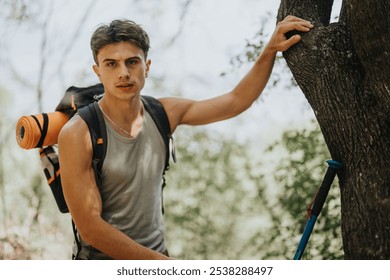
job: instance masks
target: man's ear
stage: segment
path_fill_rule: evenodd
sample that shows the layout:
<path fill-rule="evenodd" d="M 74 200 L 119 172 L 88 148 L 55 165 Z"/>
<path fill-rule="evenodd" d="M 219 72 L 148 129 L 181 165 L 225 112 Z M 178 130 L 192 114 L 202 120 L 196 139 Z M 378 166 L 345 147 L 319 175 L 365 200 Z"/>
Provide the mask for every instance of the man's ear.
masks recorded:
<path fill-rule="evenodd" d="M 145 64 L 145 78 L 147 78 L 149 74 L 151 62 L 150 58 L 149 60 L 148 58 Z"/>
<path fill-rule="evenodd" d="M 93 69 L 96 75 L 98 76 L 98 77 L 100 81 L 100 73 L 98 65 L 94 64 L 96 65 L 93 65 Z"/>

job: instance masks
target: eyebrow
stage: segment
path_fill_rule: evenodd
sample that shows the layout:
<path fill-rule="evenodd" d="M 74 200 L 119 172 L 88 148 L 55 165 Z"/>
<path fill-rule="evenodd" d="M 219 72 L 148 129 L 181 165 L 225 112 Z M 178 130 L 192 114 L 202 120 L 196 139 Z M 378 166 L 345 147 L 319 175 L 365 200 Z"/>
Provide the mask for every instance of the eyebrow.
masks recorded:
<path fill-rule="evenodd" d="M 106 62 L 117 61 L 114 59 L 107 58 L 102 61 L 103 63 Z"/>
<path fill-rule="evenodd" d="M 127 58 L 126 57 L 125 61 L 131 60 L 133 59 L 142 60 L 142 58 L 138 56 L 135 56 Z M 114 62 L 118 61 L 118 60 L 111 58 L 106 58 L 101 62 L 105 63 L 103 62 L 107 62 L 116 61 Z"/>

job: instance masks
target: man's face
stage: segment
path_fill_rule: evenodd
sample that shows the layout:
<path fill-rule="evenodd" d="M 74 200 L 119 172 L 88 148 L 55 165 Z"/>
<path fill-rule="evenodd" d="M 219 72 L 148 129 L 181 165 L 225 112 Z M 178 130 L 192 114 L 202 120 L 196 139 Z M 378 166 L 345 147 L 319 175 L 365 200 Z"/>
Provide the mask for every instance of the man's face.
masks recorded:
<path fill-rule="evenodd" d="M 146 78 L 148 74 L 151 61 L 149 60 L 145 61 L 144 51 L 134 44 L 127 42 L 118 42 L 120 43 L 111 44 L 104 47 L 100 50 L 97 56 L 98 64 L 93 66 L 95 72 L 104 86 L 106 94 L 112 95 L 122 100 L 127 100 L 139 95 L 144 86 Z"/>

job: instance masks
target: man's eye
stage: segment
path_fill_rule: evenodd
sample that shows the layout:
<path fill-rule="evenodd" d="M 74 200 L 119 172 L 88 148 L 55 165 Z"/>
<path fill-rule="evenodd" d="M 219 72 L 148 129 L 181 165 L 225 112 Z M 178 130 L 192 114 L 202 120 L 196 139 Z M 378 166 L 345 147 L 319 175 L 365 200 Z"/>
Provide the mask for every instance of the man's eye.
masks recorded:
<path fill-rule="evenodd" d="M 134 65 L 138 62 L 134 59 L 130 59 L 132 60 L 128 60 L 127 63 L 129 65 Z"/>
<path fill-rule="evenodd" d="M 107 66 L 112 67 L 116 65 L 116 62 L 112 61 L 113 62 L 109 62 L 108 61 Z"/>

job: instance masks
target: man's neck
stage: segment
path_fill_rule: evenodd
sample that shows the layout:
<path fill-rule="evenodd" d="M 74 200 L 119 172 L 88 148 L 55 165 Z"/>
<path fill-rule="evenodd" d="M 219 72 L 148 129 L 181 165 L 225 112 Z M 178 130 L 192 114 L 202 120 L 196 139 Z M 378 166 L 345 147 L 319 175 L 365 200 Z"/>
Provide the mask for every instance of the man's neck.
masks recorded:
<path fill-rule="evenodd" d="M 142 102 L 139 95 L 135 97 L 128 100 L 123 100 L 113 99 L 108 96 L 104 96 L 99 102 L 99 105 L 105 117 L 111 124 L 115 129 L 119 133 L 130 138 L 135 138 L 138 134 L 142 128 L 143 122 L 144 110 Z"/>

